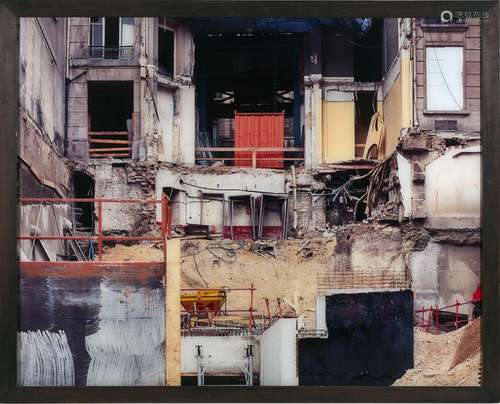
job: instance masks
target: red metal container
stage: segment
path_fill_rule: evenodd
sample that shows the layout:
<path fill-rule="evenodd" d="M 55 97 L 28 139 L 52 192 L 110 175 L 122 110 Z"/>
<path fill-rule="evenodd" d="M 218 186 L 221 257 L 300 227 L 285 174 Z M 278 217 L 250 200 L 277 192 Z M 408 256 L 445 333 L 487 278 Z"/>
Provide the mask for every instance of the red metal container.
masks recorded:
<path fill-rule="evenodd" d="M 235 147 L 253 147 L 284 148 L 284 112 L 278 113 L 235 113 Z M 273 151 L 261 152 L 257 151 L 256 160 L 256 167 L 263 168 L 283 168 L 283 160 L 278 160 L 283 157 L 283 151 Z M 234 155 L 235 159 L 234 165 L 241 167 L 252 167 L 252 151 L 235 151 Z M 276 160 L 264 159 L 271 158 Z"/>

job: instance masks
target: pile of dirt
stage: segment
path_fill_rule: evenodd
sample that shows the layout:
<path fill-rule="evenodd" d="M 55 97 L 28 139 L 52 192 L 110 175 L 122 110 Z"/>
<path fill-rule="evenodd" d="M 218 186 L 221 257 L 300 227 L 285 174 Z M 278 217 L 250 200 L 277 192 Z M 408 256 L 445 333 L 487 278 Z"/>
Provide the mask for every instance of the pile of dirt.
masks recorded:
<path fill-rule="evenodd" d="M 279 313 L 278 298 L 281 299 L 281 307 L 284 312 L 304 315 L 307 326 L 313 327 L 317 273 L 326 267 L 335 247 L 335 238 L 317 237 L 305 240 L 285 240 L 262 242 L 235 242 L 228 240 L 187 239 L 181 241 L 181 288 L 228 287 L 229 289 L 250 288 L 253 283 L 255 290 L 253 306 L 261 314 L 267 315 L 266 297 L 269 301 L 271 315 Z M 164 258 L 161 246 L 143 245 L 124 246 L 119 245 L 104 250 L 103 261 L 160 261 Z M 248 291 L 230 291 L 227 300 L 227 309 L 248 309 L 250 305 L 250 295 Z"/>
<path fill-rule="evenodd" d="M 446 334 L 436 335 L 424 331 L 420 328 L 415 328 L 415 346 L 414 350 L 415 360 L 415 367 L 409 370 L 392 385 L 399 386 L 480 386 L 481 359 L 480 346 L 468 357 L 462 362 L 453 367 L 456 356 L 461 350 L 464 338 L 468 338 L 471 330 L 478 329 L 479 318 L 467 326 L 455 331 Z"/>
<path fill-rule="evenodd" d="M 313 326 L 311 322 L 314 317 L 317 273 L 326 267 L 328 259 L 332 255 L 335 245 L 334 239 L 315 238 L 309 240 L 289 240 L 263 244 L 253 243 L 216 242 L 208 240 L 187 240 L 182 243 L 182 287 L 194 288 L 208 287 L 250 288 L 253 283 L 255 290 L 253 306 L 262 314 L 267 315 L 266 297 L 269 302 L 271 316 L 279 312 L 278 299 L 281 299 L 281 307 L 283 311 L 294 312 L 298 315 L 304 315 L 306 324 Z M 233 291 L 228 294 L 228 309 L 248 309 L 250 304 L 250 296 L 248 291 Z"/>
<path fill-rule="evenodd" d="M 120 262 L 159 262 L 164 261 L 163 250 L 154 244 L 147 244 L 143 245 L 139 244 L 130 246 L 120 245 L 111 248 L 107 247 L 104 247 L 103 257 L 103 261 Z"/>

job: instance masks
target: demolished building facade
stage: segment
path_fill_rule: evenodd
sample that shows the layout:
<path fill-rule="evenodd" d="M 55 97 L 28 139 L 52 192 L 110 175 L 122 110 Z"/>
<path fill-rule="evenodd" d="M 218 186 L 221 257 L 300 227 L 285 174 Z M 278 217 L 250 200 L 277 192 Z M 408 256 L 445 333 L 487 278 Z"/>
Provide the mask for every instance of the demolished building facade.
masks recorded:
<path fill-rule="evenodd" d="M 167 194 L 172 206 L 171 224 L 174 234 L 187 235 L 193 226 L 202 226 L 207 232 L 235 240 L 306 238 L 313 234 L 336 238 L 336 246 L 318 287 L 325 292 L 357 274 L 358 288 L 412 288 L 414 308 L 444 306 L 468 300 L 480 282 L 480 19 L 448 23 L 424 18 L 378 19 L 238 19 L 188 19 L 114 17 L 21 19 L 20 197 L 54 197 L 160 199 Z M 157 206 L 108 205 L 101 217 L 91 202 L 57 208 L 35 203 L 22 203 L 21 234 L 95 234 L 97 219 L 104 235 L 157 235 L 163 212 Z M 56 261 L 68 255 L 60 241 L 20 241 L 20 259 Z M 380 276 L 370 284 L 363 284 L 368 274 Z M 92 258 L 90 243 L 80 247 Z"/>

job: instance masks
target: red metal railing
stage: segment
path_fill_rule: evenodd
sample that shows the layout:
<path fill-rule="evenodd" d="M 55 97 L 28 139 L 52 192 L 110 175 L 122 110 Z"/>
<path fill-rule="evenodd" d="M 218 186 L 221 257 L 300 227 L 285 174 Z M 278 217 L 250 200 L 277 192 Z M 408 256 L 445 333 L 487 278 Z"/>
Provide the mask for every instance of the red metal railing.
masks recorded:
<path fill-rule="evenodd" d="M 47 203 L 58 204 L 65 204 L 82 202 L 85 203 L 95 203 L 97 206 L 97 234 L 84 236 L 52 235 L 21 235 L 16 238 L 19 240 L 77 240 L 97 241 L 98 248 L 97 251 L 98 260 L 102 262 L 103 248 L 103 242 L 108 241 L 163 241 L 165 237 L 171 235 L 171 205 L 170 200 L 167 195 L 163 194 L 161 199 L 147 199 L 143 200 L 137 199 L 92 198 L 38 198 L 22 197 L 18 199 L 21 204 L 43 204 Z M 107 236 L 103 235 L 103 212 L 102 207 L 104 203 L 117 204 L 139 204 L 143 205 L 160 204 L 161 208 L 161 222 L 160 224 L 161 236 Z M 164 253 L 166 247 L 164 245 Z"/>
<path fill-rule="evenodd" d="M 433 328 L 436 331 L 440 330 L 440 326 L 447 326 L 451 324 L 457 329 L 459 325 L 467 323 L 470 319 L 459 320 L 459 316 L 463 313 L 459 313 L 459 307 L 470 304 L 474 304 L 480 302 L 480 300 L 472 300 L 460 303 L 457 299 L 456 303 L 442 307 L 435 306 L 435 307 L 432 306 L 427 308 L 423 307 L 423 308 L 415 311 L 415 316 L 417 320 L 417 325 L 429 331 Z M 440 322 L 439 312 L 448 309 L 452 309 L 452 307 L 455 311 L 455 320 L 450 322 Z"/>

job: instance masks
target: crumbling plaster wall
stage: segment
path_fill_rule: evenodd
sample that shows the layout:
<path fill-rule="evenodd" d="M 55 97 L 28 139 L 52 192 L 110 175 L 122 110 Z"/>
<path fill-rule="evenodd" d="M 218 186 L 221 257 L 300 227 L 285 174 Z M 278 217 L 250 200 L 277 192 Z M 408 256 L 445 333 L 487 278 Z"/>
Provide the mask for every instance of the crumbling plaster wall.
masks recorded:
<path fill-rule="evenodd" d="M 406 252 L 402 232 L 400 226 L 388 225 L 381 225 L 376 224 L 354 224 L 340 227 L 335 234 L 336 244 L 334 253 L 330 258 L 327 266 L 327 270 L 332 271 L 345 271 L 362 274 L 380 274 L 393 275 L 397 276 L 406 274 Z"/>
<path fill-rule="evenodd" d="M 20 121 L 19 154 L 24 161 L 43 179 L 52 181 L 57 187 L 59 192 L 67 193 L 70 189 L 70 172 L 69 163 L 64 159 L 65 143 L 65 84 L 66 62 L 65 34 L 66 30 L 65 19 L 61 18 L 21 18 L 20 23 L 20 75 L 19 79 L 20 87 Z"/>
<path fill-rule="evenodd" d="M 291 170 L 285 171 L 287 188 L 289 192 L 289 228 L 294 236 L 299 236 L 311 231 L 320 231 L 326 229 L 326 210 L 325 197 L 318 195 L 325 189 L 325 182 L 315 179 L 315 170 L 300 169 L 296 169 L 297 200 L 295 200 L 293 189 L 293 176 Z M 297 222 L 294 230 L 294 217 L 295 211 L 297 216 Z"/>
<path fill-rule="evenodd" d="M 20 106 L 19 111 L 20 127 L 18 152 L 20 160 L 19 184 L 20 196 L 26 197 L 67 196 L 71 193 L 71 182 L 72 164 L 64 157 L 65 149 L 65 88 L 66 66 L 66 23 L 64 18 L 21 18 L 19 35 L 20 47 L 19 98 Z M 19 211 L 19 234 L 24 236 L 35 235 L 61 235 L 67 219 L 71 217 L 69 207 L 64 205 L 21 204 Z M 31 240 L 19 241 L 18 253 L 21 260 L 56 260 L 58 255 L 65 255 L 65 246 L 62 241 L 38 241 L 34 244 Z"/>
<path fill-rule="evenodd" d="M 424 307 L 437 306 L 441 307 L 471 300 L 473 293 L 480 282 L 481 254 L 481 249 L 479 245 L 458 245 L 432 241 L 421 251 L 412 252 L 410 264 L 412 276 L 412 288 L 415 294 L 415 308 L 419 309 Z M 468 306 L 462 306 L 459 310 L 463 313 L 469 313 Z"/>
<path fill-rule="evenodd" d="M 459 133 L 423 132 L 415 128 L 403 132 L 396 157 L 401 199 L 403 206 L 401 217 L 409 252 L 408 263 L 411 273 L 416 308 L 447 305 L 470 300 L 472 294 L 480 282 L 481 253 L 480 204 L 480 142 L 477 137 Z"/>
<path fill-rule="evenodd" d="M 20 49 L 20 77 L 19 75 L 21 115 L 30 120 L 32 124 L 36 125 L 41 135 L 47 137 L 60 154 L 64 153 L 64 129 L 66 57 L 65 37 L 66 27 L 64 18 L 21 18 L 20 23 L 19 41 L 22 45 Z"/>
<path fill-rule="evenodd" d="M 285 181 L 285 175 L 283 171 L 256 169 L 236 170 L 228 169 L 224 171 L 209 169 L 203 167 L 193 168 L 185 168 L 163 165 L 158 171 L 156 178 L 156 197 L 160 198 L 164 187 L 171 187 L 181 191 L 178 199 L 174 201 L 173 210 L 179 212 L 174 214 L 181 222 L 173 224 L 201 224 L 202 202 L 200 198 L 202 194 L 223 194 L 225 202 L 225 222 L 228 226 L 227 206 L 227 201 L 230 196 L 249 195 L 257 196 L 261 193 L 278 193 L 286 196 Z M 214 223 L 222 222 L 222 208 L 217 216 L 213 218 Z M 236 217 L 233 224 L 237 225 L 239 221 L 246 222 L 245 218 Z M 275 217 L 269 221 L 279 225 L 279 217 Z M 157 220 L 160 220 L 160 210 L 157 208 Z M 243 211 L 242 215 L 246 216 Z"/>
<path fill-rule="evenodd" d="M 89 166 L 83 165 L 88 173 L 94 177 L 95 183 L 95 198 L 132 199 L 155 199 L 155 166 L 144 162 L 130 162 L 125 164 L 117 163 L 103 162 L 93 164 Z M 108 233 L 130 235 L 141 235 L 154 231 L 156 222 L 154 205 L 128 204 L 119 204 L 103 203 L 103 232 Z"/>
<path fill-rule="evenodd" d="M 168 25 L 174 32 L 174 71 L 172 77 L 167 77 L 158 71 L 154 78 L 157 82 L 158 126 L 159 149 L 158 160 L 164 162 L 191 165 L 195 165 L 196 121 L 195 94 L 195 87 L 193 80 L 195 48 L 193 34 L 189 26 L 174 20 L 168 20 Z"/>
<path fill-rule="evenodd" d="M 477 138 L 458 133 L 423 132 L 416 128 L 411 128 L 403 131 L 396 156 L 400 190 L 404 207 L 403 217 L 407 219 L 419 219 L 424 220 L 426 226 L 440 228 L 462 228 L 467 227 L 476 228 L 480 227 L 480 181 L 481 177 L 480 160 L 480 142 Z"/>

